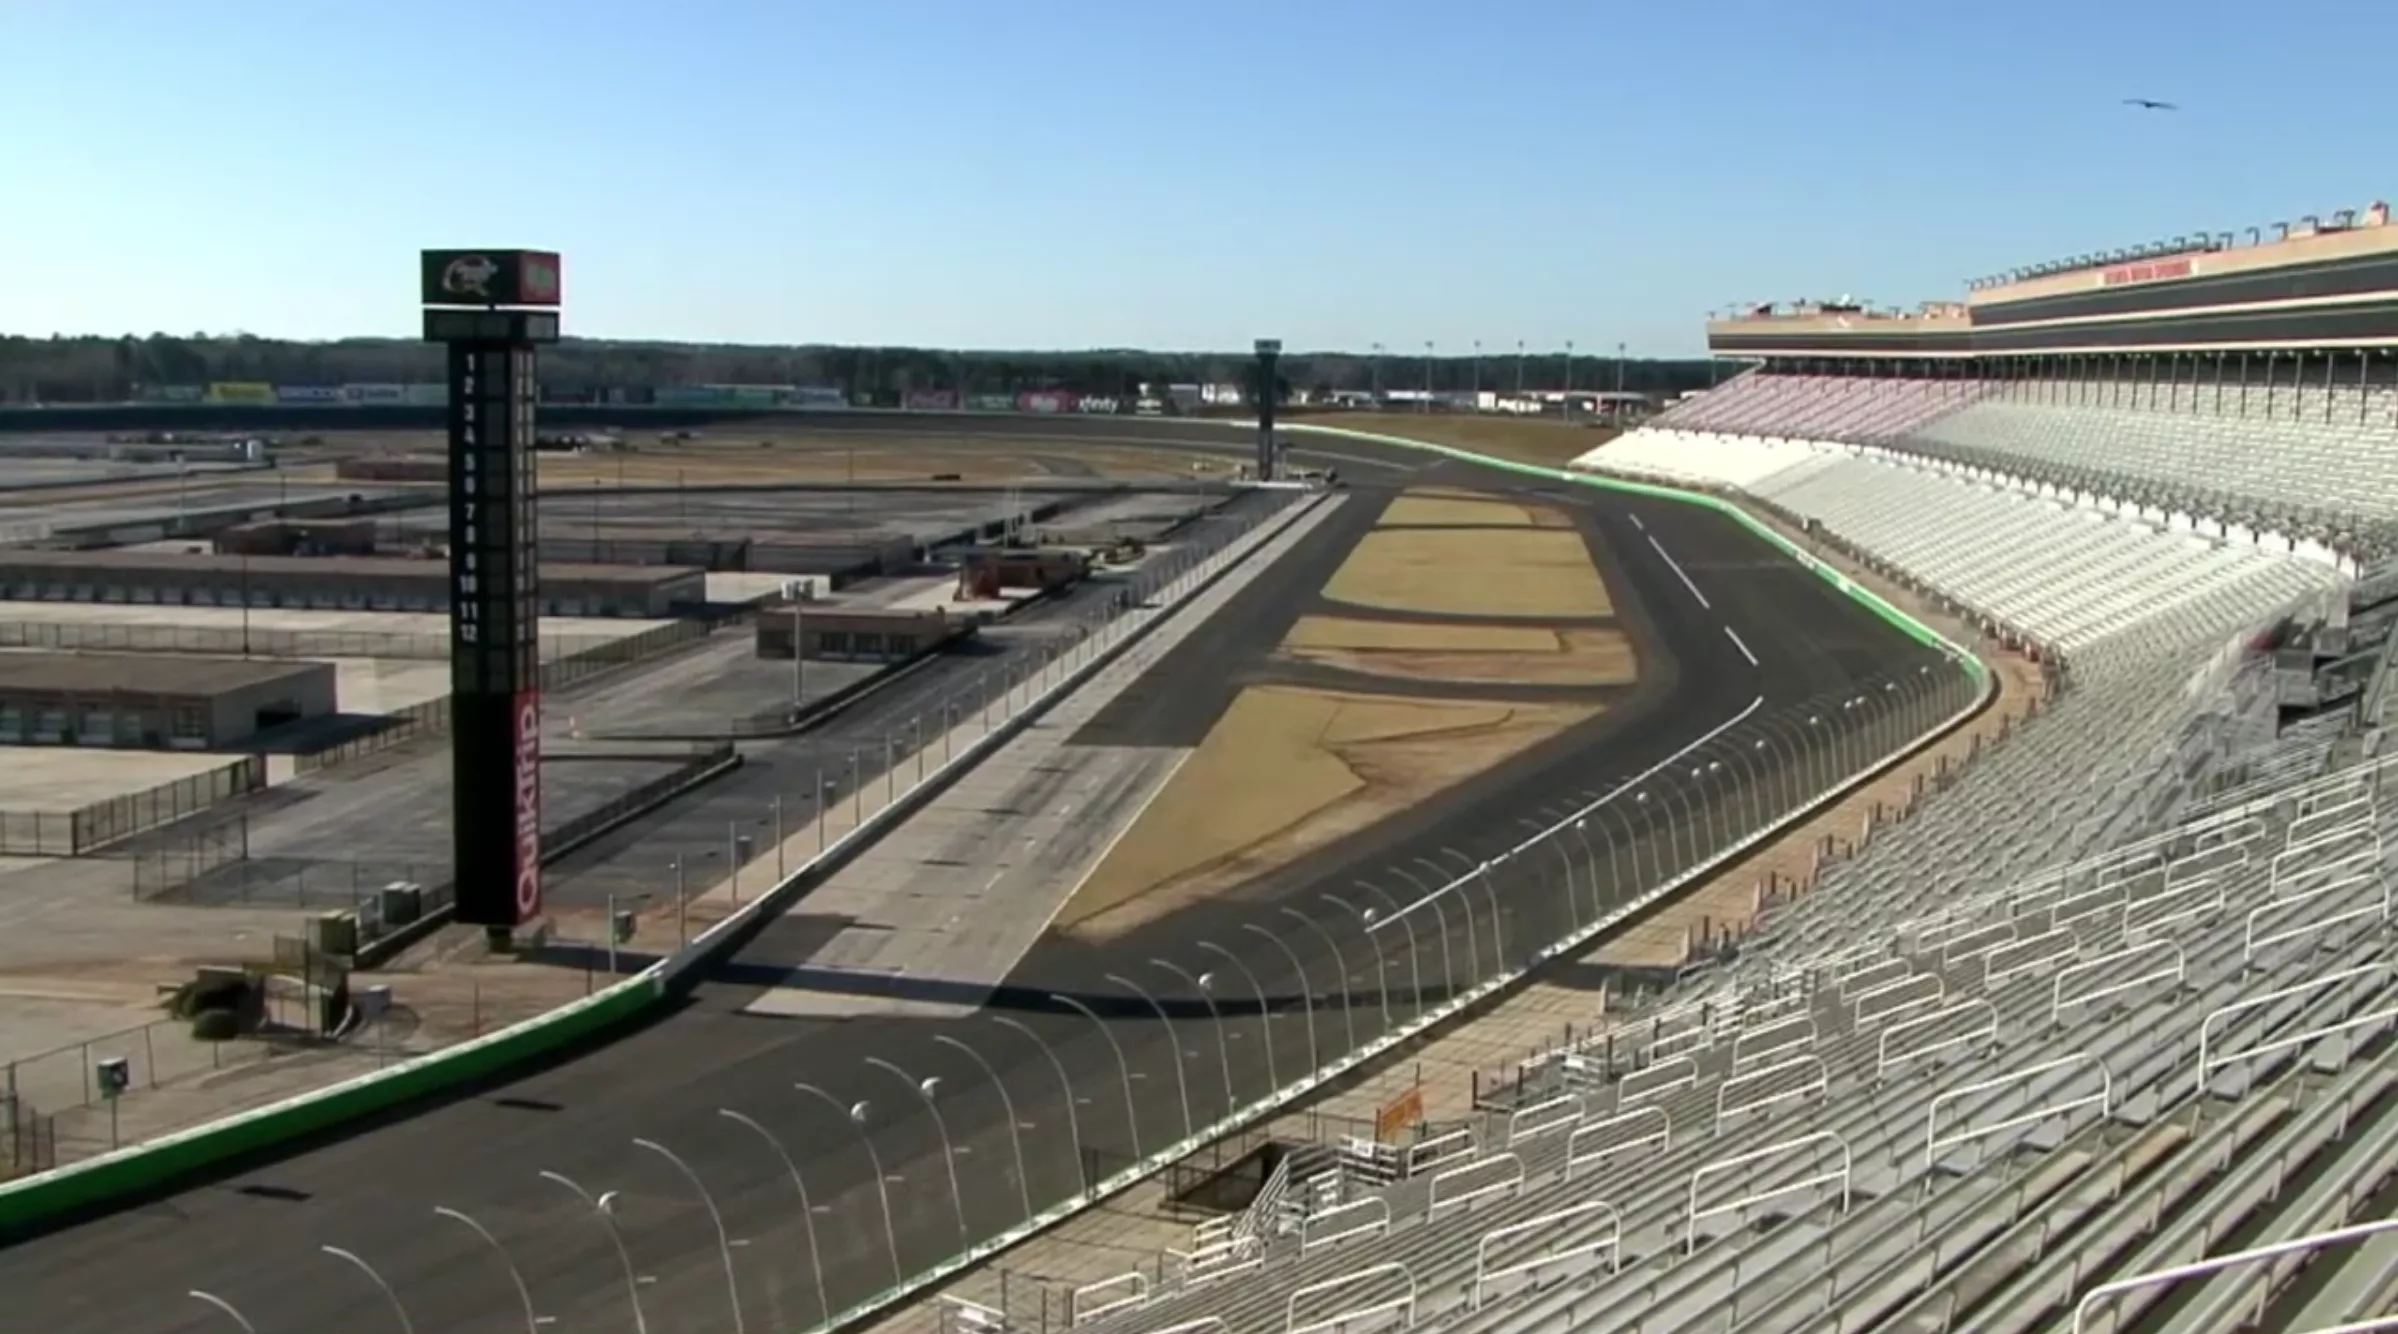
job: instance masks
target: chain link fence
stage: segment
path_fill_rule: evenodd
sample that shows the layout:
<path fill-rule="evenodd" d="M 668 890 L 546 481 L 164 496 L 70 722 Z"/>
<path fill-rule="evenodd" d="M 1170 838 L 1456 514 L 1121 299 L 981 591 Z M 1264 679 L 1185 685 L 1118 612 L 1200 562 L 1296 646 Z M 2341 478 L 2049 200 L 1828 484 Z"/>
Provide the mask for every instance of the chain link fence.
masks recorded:
<path fill-rule="evenodd" d="M 0 1180 L 41 1172 L 56 1165 L 56 1118 L 40 1113 L 24 1100 L 0 1090 Z"/>
<path fill-rule="evenodd" d="M 0 649 L 32 649 L 56 651 L 148 652 L 276 658 L 370 658 L 447 661 L 452 653 L 448 633 L 411 634 L 382 631 L 295 630 L 258 627 L 17 621 L 0 623 Z M 621 642 L 619 637 L 581 635 L 543 638 L 540 647 L 545 660 L 577 657 Z"/>
<path fill-rule="evenodd" d="M 221 767 L 164 783 L 143 791 L 106 799 L 76 810 L 56 812 L 0 812 L 0 855 L 62 857 L 83 855 L 121 839 L 186 818 L 222 800 L 258 790 L 265 785 L 265 762 L 258 756 L 244 756 Z"/>

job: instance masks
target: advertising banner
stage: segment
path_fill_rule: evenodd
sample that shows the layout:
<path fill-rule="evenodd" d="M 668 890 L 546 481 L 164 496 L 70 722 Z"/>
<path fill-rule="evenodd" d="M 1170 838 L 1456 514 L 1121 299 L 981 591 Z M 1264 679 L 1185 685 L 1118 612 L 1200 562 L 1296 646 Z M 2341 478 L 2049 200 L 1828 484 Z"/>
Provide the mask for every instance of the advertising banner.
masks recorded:
<path fill-rule="evenodd" d="M 541 706 L 538 688 L 518 691 L 512 711 L 514 760 L 513 779 L 513 805 L 515 817 L 514 905 L 516 923 L 528 922 L 539 915 L 541 903 Z"/>
<path fill-rule="evenodd" d="M 144 387 L 139 396 L 141 401 L 159 403 L 196 403 L 202 401 L 205 391 L 202 385 L 152 385 Z"/>
<path fill-rule="evenodd" d="M 802 386 L 792 390 L 785 401 L 785 405 L 798 410 L 811 411 L 838 411 L 850 407 L 846 393 L 840 387 L 826 386 Z"/>
<path fill-rule="evenodd" d="M 405 402 L 407 397 L 407 386 L 391 383 L 387 384 L 349 384 L 341 386 L 340 392 L 343 401 L 358 404 L 396 404 Z"/>
<path fill-rule="evenodd" d="M 911 390 L 904 397 L 904 407 L 910 411 L 954 411 L 958 408 L 959 396 L 955 390 Z"/>
<path fill-rule="evenodd" d="M 1115 414 L 1122 410 L 1119 401 L 1113 397 L 1093 396 L 1082 396 L 1076 406 L 1078 412 L 1086 414 Z"/>
<path fill-rule="evenodd" d="M 274 391 L 276 402 L 291 404 L 315 404 L 338 403 L 344 401 L 341 389 L 337 386 L 277 385 Z"/>
<path fill-rule="evenodd" d="M 1072 391 L 1056 390 L 1027 391 L 1017 395 L 1016 406 L 1018 411 L 1040 414 L 1052 414 L 1071 413 L 1077 410 L 1082 395 Z"/>
<path fill-rule="evenodd" d="M 780 405 L 798 391 L 791 386 L 741 385 L 717 385 L 712 387 L 720 393 L 728 406 L 770 408 Z"/>
<path fill-rule="evenodd" d="M 968 401 L 971 410 L 985 412 L 1011 412 L 1016 410 L 1018 405 L 1016 395 L 1004 393 L 984 393 L 972 395 Z"/>
<path fill-rule="evenodd" d="M 204 402 L 225 404 L 263 404 L 277 402 L 276 388 L 271 384 L 256 382 L 212 382 L 205 389 Z"/>
<path fill-rule="evenodd" d="M 449 402 L 449 387 L 445 384 L 412 384 L 403 386 L 403 402 L 416 406 L 442 406 Z"/>

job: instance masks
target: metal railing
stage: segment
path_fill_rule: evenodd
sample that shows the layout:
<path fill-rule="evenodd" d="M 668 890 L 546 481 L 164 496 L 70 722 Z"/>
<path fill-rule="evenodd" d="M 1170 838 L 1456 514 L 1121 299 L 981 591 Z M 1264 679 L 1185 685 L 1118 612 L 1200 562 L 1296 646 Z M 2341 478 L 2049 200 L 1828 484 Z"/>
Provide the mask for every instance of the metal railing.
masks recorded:
<path fill-rule="evenodd" d="M 68 812 L 0 812 L 0 855 L 66 857 L 83 855 L 124 838 L 171 823 L 204 810 L 215 803 L 259 789 L 265 782 L 265 764 L 258 756 L 247 756 L 210 770 L 165 782 L 149 789 L 102 800 Z"/>

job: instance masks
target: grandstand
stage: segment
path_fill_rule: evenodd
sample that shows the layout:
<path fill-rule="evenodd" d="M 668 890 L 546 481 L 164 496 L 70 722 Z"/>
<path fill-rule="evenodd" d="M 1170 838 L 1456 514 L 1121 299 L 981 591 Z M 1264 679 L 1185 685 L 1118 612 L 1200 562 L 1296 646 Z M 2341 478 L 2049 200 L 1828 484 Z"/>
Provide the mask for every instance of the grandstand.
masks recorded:
<path fill-rule="evenodd" d="M 1578 470 L 1725 493 L 1910 586 L 2046 664 L 2062 693 L 2036 723 L 1800 897 L 1773 906 L 1731 960 L 1701 967 L 1527 1070 L 1509 1100 L 1409 1145 L 1324 1145 L 1292 1156 L 1245 1213 L 1208 1224 L 1150 1269 L 1077 1292 L 1075 1326 L 1134 1334 L 1301 1334 L 1428 1326 L 1448 1331 L 2192 1330 L 2398 1329 L 2398 1062 L 2398 959 L 2394 959 L 2383 736 L 2398 608 L 2398 567 L 2378 565 L 2398 528 L 2398 392 L 2378 343 L 2282 361 L 2270 346 L 2105 357 L 2052 376 L 2047 357 L 1840 359 L 1845 316 L 1804 356 L 1766 355 L 1760 367 L 1577 459 Z M 2122 285 L 2086 264 L 2027 271 L 2023 283 Z M 2204 277 L 2205 241 L 2170 273 Z M 1975 290 L 1975 311 L 2008 295 L 1997 282 Z"/>

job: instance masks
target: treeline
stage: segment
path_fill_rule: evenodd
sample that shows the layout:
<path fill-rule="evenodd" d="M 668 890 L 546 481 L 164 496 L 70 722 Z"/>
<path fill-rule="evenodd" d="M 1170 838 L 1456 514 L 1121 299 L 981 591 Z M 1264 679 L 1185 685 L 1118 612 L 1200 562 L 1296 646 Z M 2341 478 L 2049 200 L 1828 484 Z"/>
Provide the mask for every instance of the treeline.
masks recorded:
<path fill-rule="evenodd" d="M 883 398 L 919 389 L 991 393 L 1049 389 L 1129 396 L 1140 382 L 1248 384 L 1252 363 L 1247 353 L 1162 353 L 1128 350 L 1065 352 L 965 351 L 903 347 L 751 346 L 570 339 L 543 352 L 543 380 L 563 391 L 720 384 L 837 386 L 853 396 Z M 304 385 L 433 383 L 444 377 L 439 348 L 416 341 L 381 338 L 299 343 L 251 336 L 35 337 L 0 336 L 0 402 L 89 403 L 127 401 L 159 386 L 235 382 Z M 1290 387 L 1318 392 L 1426 389 L 1438 392 L 1576 389 L 1671 394 L 1709 385 L 1715 369 L 1708 361 L 1626 361 L 1590 355 L 1491 353 L 1478 358 L 1300 352 L 1283 356 L 1280 373 Z"/>

